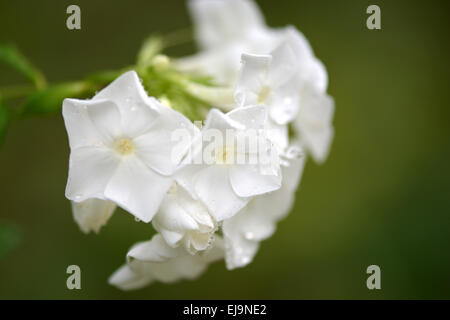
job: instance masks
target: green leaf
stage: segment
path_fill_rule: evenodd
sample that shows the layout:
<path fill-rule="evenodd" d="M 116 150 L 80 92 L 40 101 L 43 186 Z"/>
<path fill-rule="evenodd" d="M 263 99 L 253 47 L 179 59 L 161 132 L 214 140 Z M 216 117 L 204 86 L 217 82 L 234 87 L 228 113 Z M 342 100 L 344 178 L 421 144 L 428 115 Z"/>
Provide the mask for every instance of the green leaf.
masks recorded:
<path fill-rule="evenodd" d="M 22 111 L 23 115 L 32 115 L 54 113 L 59 112 L 61 109 L 63 100 L 66 98 L 80 98 L 87 94 L 89 90 L 89 86 L 84 82 L 73 82 L 69 83 L 64 83 L 55 85 L 46 89 L 37 91 L 29 96 L 24 105 Z"/>
<path fill-rule="evenodd" d="M 7 224 L 0 224 L 0 259 L 2 259 L 9 253 L 17 247 L 20 242 L 21 238 L 21 234 L 19 229 L 15 226 Z"/>
<path fill-rule="evenodd" d="M 1 97 L 0 98 L 0 145 L 1 145 L 7 130 L 11 114 L 9 109 L 3 103 Z"/>
<path fill-rule="evenodd" d="M 19 72 L 23 74 L 26 78 L 32 81 L 37 88 L 41 88 L 45 87 L 46 83 L 44 76 L 33 66 L 27 60 L 14 46 L 5 44 L 0 44 L 0 60 Z"/>

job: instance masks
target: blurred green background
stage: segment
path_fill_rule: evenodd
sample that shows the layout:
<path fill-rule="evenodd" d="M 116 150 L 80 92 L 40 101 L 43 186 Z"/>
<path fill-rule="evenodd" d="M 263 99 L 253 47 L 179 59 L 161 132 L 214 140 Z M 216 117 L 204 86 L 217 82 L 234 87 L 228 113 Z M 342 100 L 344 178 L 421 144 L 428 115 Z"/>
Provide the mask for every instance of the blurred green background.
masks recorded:
<path fill-rule="evenodd" d="M 263 244 L 253 263 L 244 269 L 228 272 L 222 262 L 216 263 L 196 281 L 185 281 L 168 285 L 159 283 L 138 291 L 122 292 L 106 284 L 108 276 L 123 263 L 126 251 L 134 242 L 150 239 L 151 226 L 135 222 L 131 215 L 118 211 L 99 235 L 81 233 L 73 220 L 69 203 L 64 196 L 68 165 L 69 147 L 61 115 L 26 119 L 11 126 L 0 152 L 0 224 L 11 226 L 20 231 L 7 238 L 13 243 L 20 237 L 19 245 L 0 260 L 0 298 L 63 299 L 121 298 L 156 299 L 242 299 L 302 299 L 306 298 L 373 299 L 450 298 L 450 175 L 449 42 L 449 2 L 427 1 L 278 1 L 259 1 L 270 26 L 296 25 L 309 39 L 317 55 L 327 65 L 330 81 L 329 91 L 336 101 L 335 125 L 336 137 L 328 160 L 322 167 L 308 161 L 293 212 L 279 225 L 275 235 Z M 10 1 L 0 0 L 0 41 L 12 42 L 54 82 L 79 79 L 91 72 L 122 67 L 132 63 L 143 39 L 152 32 L 165 33 L 190 26 L 190 21 L 183 1 Z M 79 4 L 82 14 L 82 31 L 66 30 L 66 7 L 71 4 Z M 72 264 L 80 265 L 82 272 L 82 291 L 66 289 L 66 267 Z M 382 289 L 371 291 L 366 288 L 366 267 L 372 264 L 380 265 L 382 272 Z M 366 7 L 377 3 L 381 8 L 382 30 L 372 31 L 366 28 Z M 20 84 L 26 81 L 6 67 L 0 65 L 0 85 Z M 171 56 L 192 53 L 196 46 L 189 44 L 170 49 Z"/>

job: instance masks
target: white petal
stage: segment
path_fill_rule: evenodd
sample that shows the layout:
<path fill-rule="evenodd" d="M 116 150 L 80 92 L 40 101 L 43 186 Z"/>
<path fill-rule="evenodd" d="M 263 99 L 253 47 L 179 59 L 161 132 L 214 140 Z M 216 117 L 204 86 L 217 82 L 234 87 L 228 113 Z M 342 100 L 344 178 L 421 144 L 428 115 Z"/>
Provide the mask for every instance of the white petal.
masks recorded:
<path fill-rule="evenodd" d="M 286 214 L 292 205 L 294 197 L 294 191 L 281 189 L 274 192 L 254 198 L 249 204 L 233 217 L 224 221 L 222 230 L 224 234 L 226 247 L 226 263 L 228 269 L 232 269 L 245 266 L 252 261 L 259 247 L 259 242 L 270 237 L 275 231 L 277 221 Z"/>
<path fill-rule="evenodd" d="M 260 104 L 259 97 L 262 90 L 270 90 L 270 88 L 263 88 L 268 85 L 270 65 L 272 57 L 269 55 L 242 54 L 241 59 L 241 70 L 235 90 L 235 98 L 239 106 Z"/>
<path fill-rule="evenodd" d="M 113 202 L 92 198 L 94 199 L 89 199 L 82 202 L 71 202 L 72 206 L 73 215 L 75 220 L 83 232 L 86 233 L 90 232 L 91 230 L 98 233 L 101 227 L 106 224 L 109 219 L 115 210 L 116 206 Z"/>
<path fill-rule="evenodd" d="M 231 167 L 229 173 L 231 186 L 236 194 L 241 197 L 251 197 L 276 190 L 280 188 L 282 179 L 281 174 L 277 175 L 266 175 L 262 173 L 257 165 L 236 164 Z"/>
<path fill-rule="evenodd" d="M 328 78 L 326 70 L 322 62 L 315 57 L 312 49 L 309 43 L 302 33 L 298 31 L 295 27 L 289 27 L 285 29 L 285 38 L 291 47 L 296 57 L 299 66 L 298 72 L 304 81 L 311 85 L 317 90 L 322 93 L 326 91 L 328 83 Z"/>
<path fill-rule="evenodd" d="M 327 127 L 320 130 L 306 130 L 302 131 L 304 139 L 302 141 L 304 140 L 306 145 L 309 149 L 314 159 L 318 163 L 323 163 L 327 158 L 334 134 L 334 130 L 333 127 Z"/>
<path fill-rule="evenodd" d="M 154 225 L 156 230 L 161 233 L 161 235 L 164 239 L 167 244 L 172 247 L 177 247 L 184 236 L 184 232 L 174 231 L 173 231 L 159 227 L 158 225 L 153 222 L 153 226 Z"/>
<path fill-rule="evenodd" d="M 213 108 L 209 112 L 202 131 L 210 129 L 215 129 L 219 130 L 224 133 L 225 133 L 227 129 L 244 129 L 245 126 L 236 121 L 232 119 L 227 115 L 221 112 L 220 110 Z"/>
<path fill-rule="evenodd" d="M 172 178 L 163 176 L 154 171 L 142 163 L 143 162 L 134 156 L 130 156 L 123 160 L 108 184 L 105 191 L 105 197 L 114 202 L 144 222 L 148 222 L 153 218 L 173 180 Z"/>
<path fill-rule="evenodd" d="M 263 129 L 266 123 L 267 119 L 267 107 L 258 105 L 256 106 L 252 106 L 240 107 L 233 110 L 227 113 L 227 116 L 233 120 L 245 126 L 246 129 Z"/>
<path fill-rule="evenodd" d="M 299 113 L 299 117 L 303 125 L 313 128 L 321 129 L 327 127 L 332 123 L 334 111 L 334 102 L 332 98 L 326 94 L 323 94 L 313 90 L 314 89 L 306 89 L 303 94 L 301 104 L 301 109 Z"/>
<path fill-rule="evenodd" d="M 93 106 L 106 106 L 110 103 L 104 100 L 98 101 L 70 99 L 65 99 L 63 102 L 63 115 L 71 149 L 74 149 L 80 147 L 104 144 L 107 142 L 99 131 L 94 125 L 91 119 L 91 117 L 88 111 Z"/>
<path fill-rule="evenodd" d="M 164 199 L 159 211 L 153 219 L 153 224 L 156 230 L 161 233 L 166 242 L 172 247 L 176 247 L 183 244 L 189 252 L 193 253 L 209 248 L 211 235 L 216 230 L 216 225 L 206 208 L 200 201 L 192 198 L 186 190 L 181 186 L 174 184 Z"/>
<path fill-rule="evenodd" d="M 280 209 L 280 205 L 283 204 L 273 201 L 278 199 L 273 198 L 273 194 L 282 193 L 278 191 L 270 194 L 255 198 L 242 210 L 232 218 L 228 220 L 226 224 L 224 223 L 225 230 L 231 226 L 236 230 L 239 230 L 241 237 L 251 241 L 261 241 L 268 238 L 274 233 L 276 225 L 273 217 Z"/>
<path fill-rule="evenodd" d="M 308 41 L 304 35 L 298 30 L 294 26 L 290 26 L 284 29 L 285 42 L 286 40 L 291 47 L 296 57 L 298 63 L 302 63 L 314 56 L 313 51 Z"/>
<path fill-rule="evenodd" d="M 290 82 L 297 72 L 298 64 L 297 58 L 293 49 L 288 40 L 284 40 L 271 52 L 272 60 L 270 66 L 270 80 L 271 84 L 280 86 L 285 84 L 286 82 Z"/>
<path fill-rule="evenodd" d="M 191 123 L 192 122 L 180 113 L 165 106 L 156 101 L 154 101 L 160 114 L 149 131 L 134 139 L 137 154 L 144 162 L 156 171 L 164 175 L 171 175 L 179 166 L 182 159 L 188 151 L 192 142 L 196 139 L 199 134 L 199 129 Z M 174 133 L 177 129 L 183 132 L 188 137 L 184 137 L 181 141 L 175 139 Z"/>
<path fill-rule="evenodd" d="M 214 222 L 208 212 L 206 207 L 199 201 L 195 199 L 180 185 L 176 185 L 176 192 L 167 194 L 164 200 L 157 217 L 155 217 L 155 221 L 166 228 L 172 230 L 182 231 L 191 230 L 198 230 L 202 227 L 210 228 L 214 228 L 215 226 Z"/>
<path fill-rule="evenodd" d="M 301 139 L 313 156 L 316 162 L 322 163 L 327 157 L 334 133 L 334 130 L 331 123 L 332 121 L 334 110 L 334 101 L 329 95 L 308 91 L 301 97 L 303 98 L 298 118 L 294 124 L 296 129 L 300 132 Z"/>
<path fill-rule="evenodd" d="M 223 46 L 201 52 L 191 56 L 180 58 L 174 61 L 174 67 L 183 72 L 197 73 L 209 76 L 215 84 L 225 86 L 231 86 L 235 84 L 238 74 L 241 54 L 245 51 L 245 46 L 240 44 L 232 44 L 234 45 L 223 47 Z"/>
<path fill-rule="evenodd" d="M 216 1 L 202 0 L 192 0 L 188 2 L 191 15 L 193 17 L 196 37 L 197 42 L 205 49 L 210 49 L 221 45 L 225 42 L 232 42 L 242 37 L 243 32 L 251 32 L 255 29 L 262 29 L 264 26 L 264 18 L 256 4 L 252 1 L 248 0 L 220 0 Z"/>
<path fill-rule="evenodd" d="M 260 241 L 269 238 L 275 229 L 275 224 L 289 213 L 295 200 L 295 193 L 300 182 L 305 162 L 305 157 L 288 160 L 288 166 L 282 166 L 283 182 L 282 187 L 278 190 L 256 198 L 247 206 L 249 223 L 246 224 L 247 228 L 245 238 Z"/>
<path fill-rule="evenodd" d="M 209 233 L 191 232 L 190 231 L 190 236 L 187 242 L 187 249 L 190 253 L 194 253 L 194 254 L 198 251 L 203 251 L 207 249 L 209 247 L 211 235 Z"/>
<path fill-rule="evenodd" d="M 225 239 L 225 258 L 227 269 L 231 270 L 236 268 L 243 267 L 247 265 L 252 261 L 258 250 L 259 246 L 259 242 L 248 240 L 244 238 L 241 234 L 239 229 L 239 225 L 234 224 L 239 221 L 231 219 L 224 221 L 223 230 L 224 235 Z"/>
<path fill-rule="evenodd" d="M 178 200 L 178 195 L 167 194 L 162 203 L 158 213 L 157 214 L 154 219 L 154 223 L 156 223 L 159 227 L 173 231 L 178 231 L 195 230 L 199 228 L 197 223 L 185 209 Z"/>
<path fill-rule="evenodd" d="M 144 132 L 150 128 L 157 117 L 158 113 L 152 105 L 151 101 L 143 87 L 136 72 L 134 71 L 129 71 L 119 77 L 98 93 L 92 100 L 104 99 L 114 101 L 119 108 L 121 116 L 123 134 L 129 137 L 134 137 Z"/>
<path fill-rule="evenodd" d="M 295 190 L 291 190 L 283 187 L 276 191 L 255 198 L 242 210 L 230 219 L 223 223 L 224 228 L 228 228 L 232 227 L 235 231 L 239 230 L 240 236 L 247 240 L 259 242 L 268 238 L 273 234 L 276 228 L 276 223 L 287 215 L 291 209 L 295 199 Z"/>
<path fill-rule="evenodd" d="M 200 254 L 199 255 L 204 262 L 211 263 L 220 260 L 224 258 L 225 248 L 225 243 L 223 238 L 219 236 L 215 235 L 213 235 L 213 245 L 207 251 Z"/>
<path fill-rule="evenodd" d="M 79 147 L 81 148 L 72 149 L 69 164 L 69 175 L 66 188 L 66 197 L 71 200 L 78 202 L 91 198 L 104 198 L 104 191 L 111 178 L 112 178 L 119 164 L 119 160 L 112 150 L 104 147 Z"/>
<path fill-rule="evenodd" d="M 307 158 L 303 155 L 289 159 L 287 166 L 282 166 L 283 183 L 282 188 L 287 190 L 294 191 L 297 189 L 300 182 L 304 167 Z"/>
<path fill-rule="evenodd" d="M 286 125 L 280 125 L 269 119 L 266 124 L 266 137 L 275 145 L 278 150 L 279 154 L 280 153 L 288 146 L 289 139 L 288 134 L 288 126 Z"/>
<path fill-rule="evenodd" d="M 226 249 L 226 258 L 227 268 L 232 269 L 244 266 L 251 262 L 257 251 L 259 242 L 268 238 L 274 233 L 277 222 L 289 213 L 293 204 L 295 197 L 295 191 L 299 182 L 304 163 L 304 158 L 290 160 L 288 167 L 283 167 L 283 186 L 278 190 L 252 199 L 249 204 L 233 217 L 223 222 L 223 231 L 225 239 Z"/>
<path fill-rule="evenodd" d="M 112 274 L 108 280 L 108 284 L 115 286 L 120 289 L 126 291 L 139 289 L 148 285 L 153 281 L 152 277 L 148 275 L 140 275 L 132 271 L 128 265 L 124 265 L 117 270 Z"/>
<path fill-rule="evenodd" d="M 224 254 L 223 243 L 219 238 L 214 241 L 213 247 L 209 250 L 200 254 L 192 255 L 188 253 L 182 248 L 175 249 L 168 246 L 158 233 L 149 241 L 138 244 L 133 247 L 127 255 L 127 265 L 129 269 L 123 267 L 110 278 L 110 283 L 125 289 L 132 289 L 132 287 L 140 287 L 144 284 L 155 280 L 165 282 L 172 282 L 184 279 L 193 279 L 197 277 L 207 268 L 208 264 L 222 258 Z"/>
<path fill-rule="evenodd" d="M 199 224 L 201 232 L 206 230 L 204 229 L 211 230 L 215 228 L 215 223 L 214 221 L 207 210 L 207 209 L 200 201 L 194 200 L 195 201 L 185 202 L 184 205 L 186 209 L 191 215 L 194 219 L 194 220 Z"/>
<path fill-rule="evenodd" d="M 157 234 L 150 241 L 142 242 L 138 243 L 131 248 L 127 255 L 127 261 L 132 261 L 136 259 L 140 261 L 147 262 L 156 262 L 160 263 L 165 262 L 173 258 L 178 256 L 179 252 L 175 249 L 167 245 L 161 235 Z"/>
<path fill-rule="evenodd" d="M 309 75 L 310 73 L 309 81 L 313 87 L 314 86 L 319 92 L 325 93 L 327 89 L 328 85 L 328 77 L 326 69 L 324 65 L 321 61 L 316 58 L 314 58 L 310 64 L 309 68 Z"/>
<path fill-rule="evenodd" d="M 158 263 L 144 262 L 137 260 L 132 261 L 129 265 L 132 270 L 137 273 L 165 283 L 172 283 L 184 279 L 194 279 L 206 270 L 207 266 L 198 256 L 193 256 L 186 252 L 185 254 L 176 257 L 163 263 Z"/>
<path fill-rule="evenodd" d="M 285 94 L 281 91 L 274 96 L 270 103 L 270 116 L 272 120 L 276 123 L 280 125 L 284 125 L 289 123 L 293 121 L 298 113 L 300 100 L 298 95 L 296 93 L 295 95 Z"/>
<path fill-rule="evenodd" d="M 175 173 L 174 177 L 178 185 L 184 189 L 193 199 L 198 199 L 194 189 L 194 178 L 197 173 L 201 170 L 207 167 L 206 165 L 196 164 L 190 164 L 192 165 L 187 165 L 182 168 L 182 169 Z"/>
<path fill-rule="evenodd" d="M 219 166 L 213 165 L 199 171 L 194 178 L 194 190 L 199 199 L 205 204 L 209 211 L 216 221 L 220 221 L 229 218 L 239 211 L 248 202 L 248 198 L 239 197 L 233 190 L 229 181 L 229 177 L 228 168 L 225 166 Z"/>
<path fill-rule="evenodd" d="M 111 101 L 99 99 L 87 106 L 87 111 L 92 122 L 97 131 L 101 134 L 106 145 L 108 145 L 113 142 L 116 137 L 120 134 L 120 127 L 121 123 L 119 110 L 115 103 Z"/>
<path fill-rule="evenodd" d="M 268 104 L 270 108 L 270 117 L 275 123 L 283 125 L 293 121 L 297 115 L 300 107 L 300 97 L 301 89 L 303 85 L 302 80 L 297 74 L 287 82 L 282 85 L 276 87 L 272 96 Z"/>

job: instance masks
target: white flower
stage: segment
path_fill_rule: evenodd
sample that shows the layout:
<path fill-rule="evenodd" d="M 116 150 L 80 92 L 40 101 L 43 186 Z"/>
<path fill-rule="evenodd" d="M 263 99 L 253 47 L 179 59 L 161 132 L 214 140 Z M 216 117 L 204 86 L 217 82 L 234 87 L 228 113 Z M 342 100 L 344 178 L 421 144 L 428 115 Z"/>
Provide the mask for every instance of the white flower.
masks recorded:
<path fill-rule="evenodd" d="M 71 202 L 74 219 L 84 233 L 97 232 L 109 220 L 118 205 L 140 220 L 151 223 L 157 232 L 150 241 L 137 243 L 127 252 L 126 263 L 109 278 L 109 283 L 123 290 L 137 289 L 156 281 L 168 283 L 198 277 L 211 262 L 224 258 L 228 270 L 244 267 L 254 259 L 261 242 L 274 234 L 278 222 L 288 214 L 292 208 L 306 159 L 303 150 L 311 154 L 317 163 L 326 159 L 334 133 L 333 125 L 334 101 L 327 93 L 328 77 L 325 67 L 316 57 L 306 38 L 295 27 L 269 28 L 254 0 L 189 0 L 189 6 L 194 22 L 195 36 L 201 51 L 193 56 L 177 59 L 172 65 L 171 89 L 180 89 L 177 101 L 168 101 L 173 97 L 162 88 L 160 95 L 167 106 L 147 94 L 135 71 L 126 72 L 89 100 L 64 99 L 63 114 L 71 148 L 66 196 Z M 191 114 L 204 114 L 204 110 L 210 109 L 201 132 L 182 114 L 170 108 L 170 104 Z M 212 76 L 212 84 L 205 84 L 179 72 L 198 72 Z M 158 55 L 152 63 L 156 73 L 168 70 L 168 58 Z M 289 141 L 288 131 L 293 128 L 296 142 Z M 150 56 L 154 43 L 143 50 Z M 217 235 L 218 227 L 222 233 Z"/>
<path fill-rule="evenodd" d="M 144 222 L 149 222 L 159 207 L 173 180 L 171 176 L 177 168 L 189 145 L 184 149 L 178 148 L 180 154 L 173 155 L 174 143 L 171 138 L 171 134 L 176 128 L 183 127 L 195 134 L 195 128 L 188 119 L 181 114 L 163 105 L 155 99 L 148 96 L 134 71 L 130 71 L 121 76 L 89 100 L 65 99 L 63 103 L 63 114 L 71 150 L 69 165 L 69 175 L 66 190 L 66 197 L 76 202 L 80 202 L 90 199 L 110 200 L 125 209 Z"/>
<path fill-rule="evenodd" d="M 218 222 L 231 217 L 246 205 L 253 196 L 263 194 L 280 188 L 282 179 L 279 164 L 278 154 L 267 164 L 259 162 L 253 164 L 248 161 L 242 164 L 235 161 L 228 161 L 228 159 L 237 159 L 241 156 L 248 157 L 254 156 L 247 143 L 245 150 L 238 150 L 236 141 L 250 130 L 259 130 L 263 131 L 258 135 L 260 147 L 270 149 L 272 144 L 265 134 L 265 126 L 267 121 L 266 108 L 261 106 L 249 106 L 235 109 L 226 114 L 216 109 L 211 109 L 202 132 L 203 136 L 215 129 L 223 137 L 232 137 L 224 142 L 213 141 L 215 145 L 214 162 L 210 164 L 204 164 L 200 165 L 194 164 L 186 166 L 178 175 L 178 183 L 185 187 L 195 199 L 199 199 L 205 205 L 212 216 Z M 207 146 L 200 151 L 206 150 Z"/>
<path fill-rule="evenodd" d="M 268 55 L 242 54 L 241 59 L 241 67 L 234 93 L 235 100 L 238 106 L 258 104 L 267 106 L 269 110 L 269 118 L 267 124 L 270 139 L 276 144 L 281 154 L 289 144 L 287 123 L 292 121 L 297 114 L 298 110 L 300 95 L 300 88 L 299 78 L 297 75 L 297 68 L 298 64 L 295 55 L 287 42 L 284 42 Z"/>
<path fill-rule="evenodd" d="M 260 55 L 242 54 L 242 66 L 235 91 L 235 97 L 238 105 L 244 105 L 257 103 L 269 106 L 270 119 L 275 123 L 270 123 L 274 132 L 283 130 L 282 125 L 293 121 L 294 127 L 299 134 L 302 143 L 317 162 L 325 161 L 333 135 L 332 121 L 334 108 L 333 99 L 326 93 L 328 79 L 326 71 L 322 64 L 314 55 L 307 41 L 302 34 L 292 27 L 287 27 L 281 44 L 268 55 Z M 287 142 L 281 145 L 287 146 Z"/>
<path fill-rule="evenodd" d="M 109 279 L 109 283 L 123 290 L 132 290 L 141 288 L 150 284 L 155 281 L 159 281 L 169 283 L 184 279 L 194 279 L 204 272 L 209 264 L 223 258 L 224 253 L 223 246 L 223 241 L 220 237 L 216 237 L 212 246 L 209 250 L 194 255 L 190 254 L 183 248 L 172 248 L 166 243 L 160 234 L 157 234 L 149 241 L 136 244 L 127 254 L 127 264 L 118 269 Z"/>
<path fill-rule="evenodd" d="M 201 49 L 200 53 L 179 60 L 178 65 L 181 70 L 202 72 L 212 76 L 218 83 L 227 85 L 234 82 L 238 73 L 240 56 L 243 52 L 256 53 L 266 53 L 272 50 L 279 42 L 278 31 L 271 30 L 265 25 L 264 17 L 253 0 L 192 0 L 188 2 L 191 15 L 194 23 L 196 39 Z"/>
<path fill-rule="evenodd" d="M 238 81 L 235 90 L 235 97 L 238 104 L 242 106 L 259 104 L 268 106 L 269 110 L 270 119 L 280 126 L 286 124 L 294 119 L 298 111 L 300 95 L 300 82 L 296 70 L 297 65 L 295 59 L 294 54 L 289 46 L 283 45 L 278 48 L 270 55 L 259 55 L 243 54 L 241 58 L 242 65 Z"/>
<path fill-rule="evenodd" d="M 301 176 L 306 158 L 302 156 L 288 160 L 285 166 L 282 166 L 283 178 L 283 184 L 280 189 L 254 198 L 239 212 L 231 218 L 224 221 L 222 228 L 224 236 L 226 253 L 225 258 L 226 264 L 228 269 L 232 269 L 245 266 L 252 261 L 259 247 L 259 242 L 268 238 L 274 233 L 276 227 L 276 223 L 287 215 L 291 209 L 295 198 L 295 192 L 300 181 Z"/>
<path fill-rule="evenodd" d="M 237 104 L 241 106 L 259 104 L 267 106 L 269 111 L 269 118 L 267 124 L 270 134 L 271 140 L 275 142 L 281 153 L 288 145 L 288 129 L 286 125 L 289 122 L 296 116 L 299 104 L 299 90 L 300 84 L 296 75 L 296 62 L 290 46 L 282 45 L 269 55 L 261 55 L 243 54 L 241 58 L 242 65 L 234 94 Z"/>
<path fill-rule="evenodd" d="M 185 189 L 174 182 L 171 188 L 165 197 L 158 212 L 152 221 L 154 227 L 162 236 L 169 246 L 174 247 L 182 246 L 191 254 L 208 249 L 212 241 L 213 235 L 217 228 L 216 223 L 209 213 L 207 209 L 202 203 L 197 200 L 193 199 Z"/>
<path fill-rule="evenodd" d="M 81 202 L 77 202 L 71 201 L 72 208 L 74 219 L 84 233 L 88 233 L 91 231 L 98 233 L 101 227 L 106 224 L 109 219 L 113 213 L 116 207 L 115 203 L 108 201 L 92 198 Z"/>

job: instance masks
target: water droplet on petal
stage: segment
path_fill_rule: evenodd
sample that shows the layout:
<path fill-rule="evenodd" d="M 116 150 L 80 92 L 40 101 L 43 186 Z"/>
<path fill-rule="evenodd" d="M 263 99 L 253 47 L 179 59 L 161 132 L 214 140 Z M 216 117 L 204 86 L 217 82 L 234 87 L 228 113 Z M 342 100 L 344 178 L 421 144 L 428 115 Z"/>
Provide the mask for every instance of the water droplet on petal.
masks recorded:
<path fill-rule="evenodd" d="M 245 234 L 245 238 L 249 240 L 253 240 L 255 237 L 253 233 L 251 232 L 246 232 Z"/>

